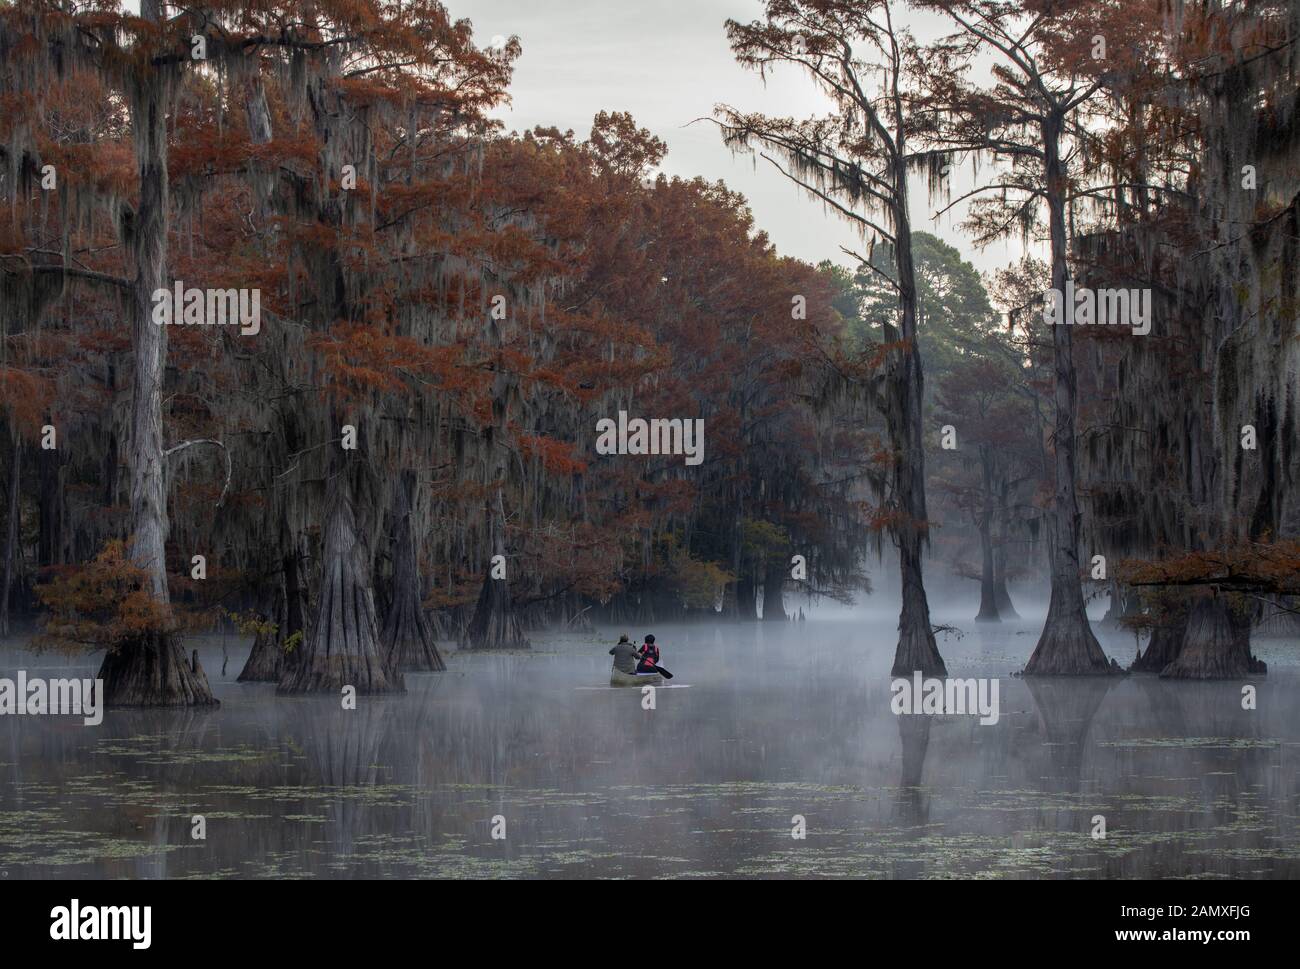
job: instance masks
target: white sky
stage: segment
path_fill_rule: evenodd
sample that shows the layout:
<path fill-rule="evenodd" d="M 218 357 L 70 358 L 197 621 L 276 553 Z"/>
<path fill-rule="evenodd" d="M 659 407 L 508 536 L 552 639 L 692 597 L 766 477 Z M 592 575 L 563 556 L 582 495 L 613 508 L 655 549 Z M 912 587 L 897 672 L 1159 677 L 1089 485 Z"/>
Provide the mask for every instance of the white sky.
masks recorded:
<path fill-rule="evenodd" d="M 803 117 L 826 112 L 828 104 L 799 72 L 789 66 L 769 73 L 766 87 L 759 76 L 735 63 L 722 26 L 728 17 L 744 21 L 758 18 L 764 6 L 755 0 L 445 0 L 453 17 L 471 19 L 479 46 L 486 46 L 495 35 L 518 35 L 523 49 L 511 87 L 512 104 L 497 113 L 509 129 L 523 131 L 537 125 L 553 125 L 586 137 L 593 117 L 601 109 L 626 111 L 669 145 L 663 169 L 667 174 L 720 179 L 749 198 L 757 226 L 767 231 L 780 252 L 814 262 L 827 258 L 849 266 L 852 261 L 839 250 L 841 245 L 860 251 L 864 248 L 855 230 L 841 217 L 827 212 L 761 158 L 732 154 L 722 143 L 716 126 L 703 122 L 687 127 L 693 119 L 710 115 L 718 102 L 773 115 Z M 973 249 L 955 227 L 957 209 L 936 224 L 930 218 L 935 209 L 919 185 L 911 200 L 914 228 L 933 232 L 953 245 L 981 271 L 990 272 L 1020 258 L 1018 242 L 997 243 L 981 251 Z M 905 11 L 895 18 L 923 40 L 948 32 L 937 18 Z M 953 172 L 954 193 L 959 195 L 973 185 L 968 171 Z"/>
<path fill-rule="evenodd" d="M 722 143 L 717 127 L 704 121 L 687 127 L 693 119 L 710 116 L 716 103 L 777 116 L 805 117 L 825 113 L 829 106 L 807 79 L 791 66 L 769 72 L 767 82 L 735 62 L 725 38 L 725 19 L 754 20 L 763 12 L 762 0 L 443 0 L 453 17 L 471 20 L 478 46 L 487 46 L 495 35 L 520 37 L 522 48 L 511 87 L 512 103 L 496 113 L 510 130 L 524 131 L 538 125 L 570 129 L 585 139 L 599 110 L 626 111 L 669 146 L 662 170 L 671 175 L 722 180 L 749 199 L 757 227 L 766 230 L 780 253 L 815 263 L 823 259 L 853 265 L 840 246 L 863 252 L 862 239 L 842 217 L 829 213 L 758 156 L 733 155 Z M 975 250 L 955 227 L 964 211 L 958 207 L 935 224 L 930 217 L 935 209 L 919 184 L 910 199 L 914 229 L 933 232 L 954 246 L 983 273 L 1017 262 L 1024 250 L 1016 239 Z M 935 15 L 910 11 L 896 2 L 894 21 L 925 41 L 950 31 Z M 954 197 L 975 185 L 968 167 L 952 173 Z M 124 7 L 138 12 L 138 0 L 125 0 Z"/>

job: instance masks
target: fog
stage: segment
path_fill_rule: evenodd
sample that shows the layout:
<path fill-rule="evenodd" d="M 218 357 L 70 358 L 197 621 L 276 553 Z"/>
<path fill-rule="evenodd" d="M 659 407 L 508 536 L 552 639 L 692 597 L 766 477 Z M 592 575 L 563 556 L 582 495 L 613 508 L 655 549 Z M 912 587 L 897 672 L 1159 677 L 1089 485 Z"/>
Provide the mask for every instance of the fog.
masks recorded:
<path fill-rule="evenodd" d="M 814 608 L 807 622 L 742 625 L 726 622 L 536 636 L 531 651 L 491 654 L 449 652 L 446 674 L 407 674 L 405 696 L 359 697 L 354 711 L 332 698 L 275 698 L 273 685 L 235 683 L 249 644 L 231 637 L 203 639 L 201 653 L 222 706 L 218 712 L 114 710 L 100 727 L 82 727 L 79 717 L 0 717 L 0 867 L 16 877 L 361 876 L 851 876 L 1142 877 L 1215 875 L 1296 877 L 1300 871 L 1289 835 L 1294 789 L 1279 767 L 1300 738 L 1297 669 L 1275 642 L 1256 641 L 1271 673 L 1259 686 L 1258 711 L 1242 711 L 1238 683 L 1171 682 L 1148 676 L 1023 680 L 1012 675 L 1032 651 L 1043 616 L 977 628 L 970 597 L 934 596 L 937 623 L 956 624 L 962 633 L 939 638 L 951 676 L 996 678 L 1000 691 L 1000 719 L 984 727 L 975 716 L 892 714 L 889 669 L 895 643 L 891 600 L 873 595 L 854 608 Z M 609 688 L 609 647 L 621 632 L 656 632 L 672 685 L 655 691 L 652 710 L 641 690 Z M 0 657 L 0 675 L 94 676 L 97 664 L 29 654 L 12 644 Z M 1107 653 L 1126 663 L 1133 654 L 1132 636 L 1100 632 Z M 1098 815 L 1105 818 L 1106 838 L 1093 838 Z M 205 840 L 194 839 L 197 815 L 204 817 Z M 792 837 L 802 817 L 806 838 Z"/>

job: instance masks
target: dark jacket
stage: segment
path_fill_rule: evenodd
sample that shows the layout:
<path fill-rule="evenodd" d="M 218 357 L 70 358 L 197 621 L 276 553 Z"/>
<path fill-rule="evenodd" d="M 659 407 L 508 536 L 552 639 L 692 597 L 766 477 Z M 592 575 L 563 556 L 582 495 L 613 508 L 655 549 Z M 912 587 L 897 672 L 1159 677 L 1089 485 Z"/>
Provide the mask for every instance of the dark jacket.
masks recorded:
<path fill-rule="evenodd" d="M 608 652 L 614 656 L 614 668 L 625 673 L 636 674 L 638 655 L 638 647 L 630 643 L 619 643 Z"/>

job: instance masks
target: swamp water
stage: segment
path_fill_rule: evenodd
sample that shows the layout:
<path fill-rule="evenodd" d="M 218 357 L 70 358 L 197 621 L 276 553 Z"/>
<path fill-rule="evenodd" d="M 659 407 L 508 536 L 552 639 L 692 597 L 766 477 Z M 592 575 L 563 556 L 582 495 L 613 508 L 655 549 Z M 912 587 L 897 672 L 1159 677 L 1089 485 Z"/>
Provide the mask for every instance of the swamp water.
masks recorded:
<path fill-rule="evenodd" d="M 249 643 L 231 638 L 225 676 L 220 637 L 194 641 L 222 707 L 216 711 L 108 711 L 101 726 L 85 727 L 79 717 L 0 716 L 0 878 L 843 876 L 895 878 L 1170 877 L 1300 877 L 1300 652 L 1292 641 L 1257 640 L 1253 649 L 1271 668 L 1257 684 L 1257 710 L 1242 710 L 1240 682 L 1168 682 L 1152 676 L 1028 681 L 1009 675 L 1024 666 L 1041 628 L 1041 617 L 988 627 L 937 614 L 966 632 L 939 642 L 952 676 L 1000 678 L 1000 717 L 984 727 L 977 716 L 896 716 L 889 707 L 895 617 L 857 615 L 777 625 L 724 623 L 654 628 L 673 681 L 645 711 L 640 690 L 606 688 L 614 631 L 534 636 L 532 651 L 493 655 L 449 652 L 446 674 L 407 674 L 405 696 L 358 698 L 356 710 L 343 710 L 339 698 L 277 698 L 272 684 L 236 684 Z M 0 676 L 94 676 L 99 663 L 28 654 L 13 642 L 0 650 Z M 1126 666 L 1135 653 L 1132 635 L 1097 631 L 1107 652 Z M 192 839 L 194 814 L 205 818 L 206 840 Z M 1105 816 L 1106 838 L 1092 838 L 1095 815 Z M 797 814 L 805 820 L 806 838 L 792 838 Z"/>

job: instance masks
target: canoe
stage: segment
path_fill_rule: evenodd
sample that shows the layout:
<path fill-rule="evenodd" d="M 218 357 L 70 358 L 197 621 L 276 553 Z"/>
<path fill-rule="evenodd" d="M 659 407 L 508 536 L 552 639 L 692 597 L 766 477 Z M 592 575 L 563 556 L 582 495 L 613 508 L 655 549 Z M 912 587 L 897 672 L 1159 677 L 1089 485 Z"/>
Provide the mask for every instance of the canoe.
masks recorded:
<path fill-rule="evenodd" d="M 634 687 L 649 685 L 653 686 L 662 685 L 663 677 L 660 673 L 629 674 L 613 668 L 610 675 L 610 687 L 617 687 L 625 686 Z"/>

